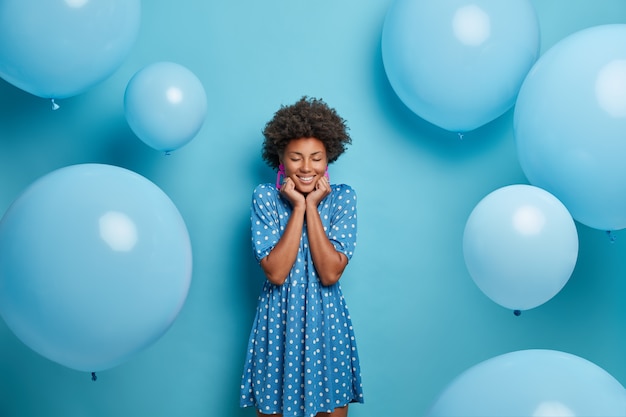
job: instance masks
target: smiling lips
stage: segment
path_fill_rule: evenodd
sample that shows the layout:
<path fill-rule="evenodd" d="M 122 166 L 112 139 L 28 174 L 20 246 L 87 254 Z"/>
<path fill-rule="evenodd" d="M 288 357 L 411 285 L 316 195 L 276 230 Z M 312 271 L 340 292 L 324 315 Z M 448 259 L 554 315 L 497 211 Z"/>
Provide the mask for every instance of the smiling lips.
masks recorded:
<path fill-rule="evenodd" d="M 302 177 L 298 176 L 298 179 L 302 182 L 307 184 L 312 182 L 315 177 L 314 176 L 306 177 Z"/>

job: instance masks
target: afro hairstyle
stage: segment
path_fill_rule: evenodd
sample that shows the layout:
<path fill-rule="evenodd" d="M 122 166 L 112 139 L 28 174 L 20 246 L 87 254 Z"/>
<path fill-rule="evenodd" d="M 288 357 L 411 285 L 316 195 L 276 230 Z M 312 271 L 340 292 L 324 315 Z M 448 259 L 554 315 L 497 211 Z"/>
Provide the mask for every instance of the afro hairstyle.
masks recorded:
<path fill-rule="evenodd" d="M 263 131 L 264 139 L 262 151 L 262 158 L 271 168 L 278 169 L 281 157 L 287 145 L 291 140 L 296 139 L 313 137 L 324 143 L 329 164 L 337 160 L 351 142 L 346 121 L 341 117 L 321 99 L 303 96 L 300 100 L 290 106 L 283 106 L 275 113 L 273 118 L 266 124 Z"/>

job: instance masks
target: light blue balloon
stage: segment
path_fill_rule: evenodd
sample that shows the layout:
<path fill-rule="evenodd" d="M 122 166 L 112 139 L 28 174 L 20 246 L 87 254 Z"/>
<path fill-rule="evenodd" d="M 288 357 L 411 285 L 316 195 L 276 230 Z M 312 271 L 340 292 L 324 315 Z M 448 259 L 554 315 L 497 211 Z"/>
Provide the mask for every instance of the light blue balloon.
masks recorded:
<path fill-rule="evenodd" d="M 533 349 L 512 352 L 491 358 L 470 368 L 455 378 L 443 391 L 428 410 L 426 417 L 518 417 L 522 416 L 543 417 L 587 417 L 591 416 L 618 417 L 626 417 L 626 392 L 621 384 L 605 370 L 587 360 L 572 354 L 553 350 Z"/>
<path fill-rule="evenodd" d="M 517 100 L 514 116 L 514 132 L 520 164 L 530 183 L 545 189 L 560 199 L 576 220 L 592 228 L 603 230 L 618 230 L 626 227 L 626 143 L 623 136 L 626 131 L 626 24 L 614 24 L 593 27 L 579 31 L 563 39 L 542 55 L 524 81 Z"/>
<path fill-rule="evenodd" d="M 155 149 L 167 152 L 175 150 L 185 145 L 197 135 L 203 124 L 207 113 L 207 100 L 205 91 L 201 82 L 194 73 L 182 65 L 171 62 L 156 62 L 141 69 L 131 78 L 127 85 L 124 99 L 126 119 L 133 132 L 145 143 Z"/>
<path fill-rule="evenodd" d="M 531 185 L 519 184 L 500 188 L 487 195 L 475 206 L 466 223 L 463 238 L 464 259 L 470 276 L 485 295 L 502 306 L 514 310 L 526 310 L 539 306 L 554 297 L 565 285 L 573 272 L 578 256 L 578 236 L 574 221 L 564 205 L 556 198 L 545 190 Z"/>
<path fill-rule="evenodd" d="M 495 119 L 512 107 L 525 76 L 539 56 L 539 26 L 535 11 L 529 0 L 477 0 L 470 2 L 462 0 L 395 0 L 388 10 L 382 33 L 382 55 L 385 71 L 393 89 L 402 102 L 417 115 L 435 125 L 447 130 L 458 132 L 470 131 Z"/>
<path fill-rule="evenodd" d="M 83 92 L 110 76 L 121 64 L 130 51 L 137 37 L 140 23 L 140 0 L 1 0 L 0 5 L 0 77 L 19 88 L 34 95 L 46 98 L 66 98 Z"/>
<path fill-rule="evenodd" d="M 0 221 L 0 314 L 14 334 L 36 352 L 51 360 L 76 370 L 93 372 L 113 367 L 125 361 L 160 338 L 175 320 L 185 301 L 190 284 L 192 269 L 191 243 L 184 221 L 174 204 L 162 190 L 142 176 L 126 169 L 103 164 L 80 164 L 59 169 L 42 177 L 27 188 L 13 203 Z"/>

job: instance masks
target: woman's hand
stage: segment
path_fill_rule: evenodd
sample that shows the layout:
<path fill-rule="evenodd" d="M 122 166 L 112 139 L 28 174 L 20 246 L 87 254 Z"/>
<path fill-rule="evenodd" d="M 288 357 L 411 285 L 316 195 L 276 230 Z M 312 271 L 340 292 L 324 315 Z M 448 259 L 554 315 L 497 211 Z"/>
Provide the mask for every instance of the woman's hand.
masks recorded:
<path fill-rule="evenodd" d="M 305 196 L 297 190 L 296 190 L 294 181 L 289 177 L 285 177 L 282 184 L 280 188 L 280 192 L 291 204 L 294 209 L 301 206 L 304 207 L 305 203 Z"/>
<path fill-rule="evenodd" d="M 325 197 L 331 193 L 331 188 L 328 179 L 322 175 L 317 181 L 314 190 L 306 196 L 306 204 L 316 208 L 319 204 Z"/>

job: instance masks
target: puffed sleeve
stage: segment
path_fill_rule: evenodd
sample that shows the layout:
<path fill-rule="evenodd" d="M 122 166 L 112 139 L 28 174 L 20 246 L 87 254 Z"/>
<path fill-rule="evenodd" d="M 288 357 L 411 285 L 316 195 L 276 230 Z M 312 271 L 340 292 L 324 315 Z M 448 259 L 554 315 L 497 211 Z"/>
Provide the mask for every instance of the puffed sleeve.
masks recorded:
<path fill-rule="evenodd" d="M 336 250 L 345 254 L 350 260 L 357 245 L 357 197 L 355 192 L 350 186 L 343 184 L 339 185 L 334 185 L 331 202 L 331 216 L 330 229 L 327 233 Z"/>
<path fill-rule="evenodd" d="M 281 225 L 280 218 L 288 215 L 285 211 L 285 206 L 280 202 L 277 190 L 272 186 L 268 184 L 261 184 L 254 189 L 252 197 L 251 208 L 251 238 L 254 255 L 259 263 L 266 256 L 267 256 L 279 240 L 283 230 L 283 226 Z"/>

